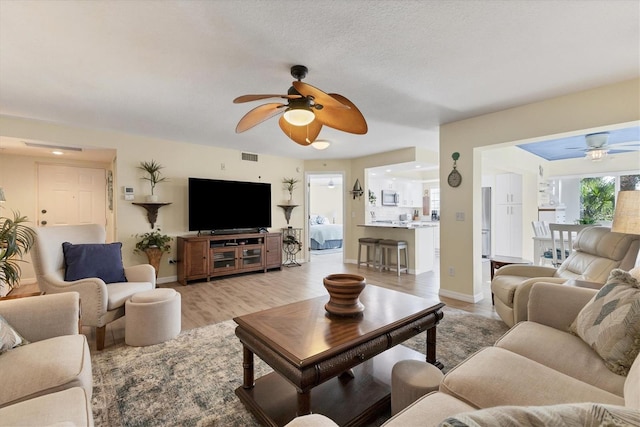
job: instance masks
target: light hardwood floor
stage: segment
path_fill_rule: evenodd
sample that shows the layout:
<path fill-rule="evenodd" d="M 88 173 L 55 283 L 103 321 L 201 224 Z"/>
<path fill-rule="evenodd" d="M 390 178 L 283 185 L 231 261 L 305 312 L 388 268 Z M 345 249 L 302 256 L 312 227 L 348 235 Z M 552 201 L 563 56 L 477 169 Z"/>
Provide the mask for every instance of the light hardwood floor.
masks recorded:
<path fill-rule="evenodd" d="M 437 296 L 439 289 L 439 271 L 413 275 L 402 274 L 399 278 L 395 272 L 379 272 L 373 268 L 342 263 L 342 253 L 328 255 L 314 256 L 311 262 L 305 263 L 298 267 L 284 267 L 280 270 L 272 270 L 267 273 L 251 273 L 213 280 L 209 282 L 194 282 L 185 287 L 176 282 L 158 285 L 158 287 L 168 287 L 180 292 L 182 300 L 182 331 L 224 321 L 241 315 L 289 303 L 320 296 L 326 296 L 327 292 L 322 283 L 323 277 L 333 273 L 358 273 L 366 277 L 367 283 L 419 296 Z M 491 303 L 491 295 L 489 287 L 489 261 L 483 263 L 484 299 L 476 304 L 469 303 L 447 298 L 440 298 L 447 306 L 493 318 L 499 319 Z M 124 317 L 107 325 L 105 348 L 124 341 Z M 91 350 L 95 352 L 95 331 L 85 326 L 82 331 L 88 336 Z M 14 290 L 15 294 L 37 291 L 37 285 L 26 285 Z"/>

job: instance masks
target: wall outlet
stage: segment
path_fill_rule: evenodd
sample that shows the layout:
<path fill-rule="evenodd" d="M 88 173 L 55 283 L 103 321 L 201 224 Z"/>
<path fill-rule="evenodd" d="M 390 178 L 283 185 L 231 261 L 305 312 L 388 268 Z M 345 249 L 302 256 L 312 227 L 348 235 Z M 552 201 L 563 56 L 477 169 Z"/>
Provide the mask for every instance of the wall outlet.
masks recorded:
<path fill-rule="evenodd" d="M 171 264 L 176 264 L 177 262 L 176 260 L 170 257 L 168 260 L 168 263 Z"/>
<path fill-rule="evenodd" d="M 455 275 L 455 268 L 453 267 L 449 267 L 448 272 L 449 276 L 454 277 Z"/>
<path fill-rule="evenodd" d="M 465 213 L 463 212 L 456 212 L 456 221 L 465 221 Z"/>

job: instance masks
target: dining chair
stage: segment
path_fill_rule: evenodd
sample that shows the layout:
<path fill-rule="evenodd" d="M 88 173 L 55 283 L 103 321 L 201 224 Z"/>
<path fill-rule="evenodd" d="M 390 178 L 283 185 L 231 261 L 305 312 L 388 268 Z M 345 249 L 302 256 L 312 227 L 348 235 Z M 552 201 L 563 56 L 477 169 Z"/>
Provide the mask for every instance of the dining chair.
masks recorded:
<path fill-rule="evenodd" d="M 532 226 L 534 233 L 534 237 L 542 239 L 536 241 L 535 245 L 538 245 L 535 252 L 539 255 L 539 260 L 535 261 L 540 265 L 543 265 L 547 261 L 551 262 L 551 255 L 550 238 L 549 223 L 546 221 L 532 221 Z"/>
<path fill-rule="evenodd" d="M 557 267 L 563 263 L 573 250 L 573 242 L 580 231 L 584 229 L 593 227 L 593 225 L 575 224 L 566 224 L 550 223 L 549 228 L 552 246 L 550 251 L 545 251 L 545 258 L 550 258 L 553 266 Z"/>
<path fill-rule="evenodd" d="M 549 225 L 548 222 L 544 221 L 532 221 L 532 225 L 535 237 L 546 237 L 550 235 Z"/>

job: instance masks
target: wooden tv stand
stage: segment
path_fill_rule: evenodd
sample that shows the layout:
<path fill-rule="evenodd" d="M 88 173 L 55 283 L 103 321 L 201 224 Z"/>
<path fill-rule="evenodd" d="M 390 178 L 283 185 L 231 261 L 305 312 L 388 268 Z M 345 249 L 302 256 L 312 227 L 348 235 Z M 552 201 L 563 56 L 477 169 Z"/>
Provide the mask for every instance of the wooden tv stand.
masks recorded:
<path fill-rule="evenodd" d="M 254 233 L 215 235 L 183 236 L 177 237 L 177 270 L 178 282 L 185 286 L 189 281 L 202 280 L 209 280 L 216 277 L 255 271 L 261 271 L 266 272 L 270 269 L 276 268 L 280 269 L 282 265 L 282 233 Z"/>

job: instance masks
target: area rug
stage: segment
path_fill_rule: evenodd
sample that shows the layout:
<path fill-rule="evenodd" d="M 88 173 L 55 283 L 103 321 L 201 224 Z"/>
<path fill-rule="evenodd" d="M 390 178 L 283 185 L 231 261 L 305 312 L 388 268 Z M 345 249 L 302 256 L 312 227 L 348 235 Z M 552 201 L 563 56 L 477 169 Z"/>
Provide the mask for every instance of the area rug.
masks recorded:
<path fill-rule="evenodd" d="M 242 347 L 234 332 L 236 322 L 226 321 L 220 323 L 183 332 L 175 339 L 165 343 L 144 347 L 131 347 L 121 344 L 92 355 L 94 388 L 92 402 L 96 427 L 141 426 L 195 426 L 199 427 L 258 426 L 257 422 L 236 397 L 234 391 L 242 382 Z M 445 316 L 437 328 L 437 357 L 449 369 L 480 348 L 493 344 L 508 328 L 500 321 L 444 307 Z M 405 341 L 404 345 L 424 353 L 425 349 L 425 333 Z M 272 370 L 256 356 L 255 361 L 255 374 L 258 378 Z"/>

